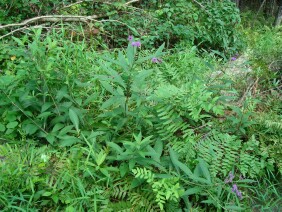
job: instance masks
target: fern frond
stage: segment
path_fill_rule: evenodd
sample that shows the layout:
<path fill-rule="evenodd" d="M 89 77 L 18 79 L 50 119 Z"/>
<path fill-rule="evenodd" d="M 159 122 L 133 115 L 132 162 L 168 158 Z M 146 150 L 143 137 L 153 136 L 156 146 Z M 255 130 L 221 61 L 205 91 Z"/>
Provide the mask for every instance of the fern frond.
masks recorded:
<path fill-rule="evenodd" d="M 118 202 L 112 202 L 107 205 L 106 208 L 101 208 L 100 211 L 103 212 L 129 212 L 134 211 L 132 205 L 129 201 L 120 201 Z"/>
<path fill-rule="evenodd" d="M 129 201 L 131 202 L 134 207 L 135 211 L 146 212 L 156 212 L 160 211 L 160 210 L 156 203 L 155 198 L 155 194 L 148 189 L 149 190 L 143 189 L 138 189 L 129 194 Z"/>
<path fill-rule="evenodd" d="M 126 197 L 128 193 L 128 192 L 127 188 L 125 188 L 121 186 L 114 186 L 112 192 L 111 196 L 115 198 L 120 200 L 124 200 Z"/>
<path fill-rule="evenodd" d="M 138 168 L 137 166 L 137 168 L 132 170 L 132 171 L 137 179 L 138 178 L 144 179 L 149 183 L 151 183 L 154 179 L 155 175 L 149 170 L 145 168 L 141 169 L 143 168 Z"/>

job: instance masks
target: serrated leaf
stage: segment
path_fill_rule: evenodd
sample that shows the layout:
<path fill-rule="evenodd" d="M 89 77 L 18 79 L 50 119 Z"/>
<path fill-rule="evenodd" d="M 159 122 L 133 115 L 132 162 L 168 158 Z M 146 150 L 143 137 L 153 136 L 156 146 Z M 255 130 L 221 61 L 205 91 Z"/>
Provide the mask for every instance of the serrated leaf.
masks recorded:
<path fill-rule="evenodd" d="M 117 153 L 121 154 L 123 151 L 123 149 L 117 144 L 113 142 L 107 142 L 108 147 L 109 146 L 117 152 Z"/>
<path fill-rule="evenodd" d="M 19 46 L 25 46 L 23 42 L 23 41 L 20 40 L 20 39 L 13 36 L 12 35 L 12 39 L 16 41 L 17 42 Z"/>
<path fill-rule="evenodd" d="M 100 82 L 105 89 L 112 94 L 115 94 L 113 87 L 107 82 L 102 80 Z"/>
<path fill-rule="evenodd" d="M 79 130 L 79 119 L 76 113 L 73 109 L 69 109 L 69 116 L 71 121 L 74 125 L 76 129 L 77 133 Z"/>
<path fill-rule="evenodd" d="M 46 102 L 42 105 L 41 109 L 41 113 L 45 112 L 46 110 L 50 108 L 53 104 L 52 102 Z"/>

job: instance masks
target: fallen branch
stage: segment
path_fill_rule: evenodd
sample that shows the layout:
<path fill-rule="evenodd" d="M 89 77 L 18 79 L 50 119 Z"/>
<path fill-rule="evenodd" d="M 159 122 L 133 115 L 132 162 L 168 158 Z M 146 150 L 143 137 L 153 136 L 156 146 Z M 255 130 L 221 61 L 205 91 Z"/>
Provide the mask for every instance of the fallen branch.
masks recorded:
<path fill-rule="evenodd" d="M 123 5 L 128 5 L 135 2 L 138 2 L 140 0 L 132 0 L 128 2 Z"/>
<path fill-rule="evenodd" d="M 82 16 L 64 15 L 50 15 L 46 16 L 40 16 L 25 20 L 23 22 L 19 23 L 3 25 L 2 27 L 0 24 L 0 30 L 7 29 L 5 28 L 18 27 L 25 26 L 31 24 L 35 22 L 57 22 L 61 21 L 68 22 L 86 22 L 90 20 L 95 20 L 99 17 L 97 15 L 87 16 Z"/>
<path fill-rule="evenodd" d="M 8 33 L 2 36 L 0 36 L 0 40 L 16 32 L 21 31 L 27 29 L 27 27 L 25 26 L 21 28 L 19 28 Z"/>

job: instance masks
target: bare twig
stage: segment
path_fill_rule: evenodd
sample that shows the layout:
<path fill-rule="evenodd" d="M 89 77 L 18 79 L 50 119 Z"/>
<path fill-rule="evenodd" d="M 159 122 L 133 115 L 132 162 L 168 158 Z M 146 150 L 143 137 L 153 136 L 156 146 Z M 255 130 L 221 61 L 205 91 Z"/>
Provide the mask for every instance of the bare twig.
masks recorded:
<path fill-rule="evenodd" d="M 205 9 L 205 6 L 204 6 L 199 2 L 195 0 L 191 0 L 202 8 Z"/>
<path fill-rule="evenodd" d="M 256 17 L 257 17 L 264 5 L 266 1 L 267 0 L 264 0 L 260 6 L 260 7 L 256 15 Z"/>
<path fill-rule="evenodd" d="M 30 30 L 38 28 L 48 29 L 52 29 L 52 27 L 47 27 L 43 25 L 34 25 L 36 26 L 28 27 L 26 26 L 13 30 L 10 32 L 2 36 L 0 36 L 0 40 L 8 36 L 13 35 L 13 33 L 18 32 L 20 32 L 24 30 Z"/>
<path fill-rule="evenodd" d="M 8 33 L 2 36 L 0 36 L 0 40 L 18 31 L 21 31 L 27 29 L 27 27 L 25 26 L 21 28 L 19 28 Z"/>
<path fill-rule="evenodd" d="M 249 92 L 253 91 L 251 90 L 255 88 L 256 91 L 256 86 L 258 82 L 259 78 L 257 77 L 254 83 L 253 83 L 249 85 L 239 101 L 238 100 L 238 105 L 241 105 L 242 103 L 246 98 Z"/>
<path fill-rule="evenodd" d="M 25 20 L 23 22 L 19 23 L 3 25 L 2 27 L 0 24 L 0 30 L 2 30 L 8 28 L 20 26 L 25 26 L 31 24 L 35 22 L 57 22 L 61 21 L 68 22 L 86 22 L 90 20 L 94 20 L 98 18 L 98 16 L 97 15 L 87 16 L 82 16 L 64 15 L 48 15 L 46 16 L 40 16 Z"/>
<path fill-rule="evenodd" d="M 192 0 L 192 1 L 202 8 L 205 12 L 211 16 L 213 15 L 208 11 L 207 11 L 205 6 L 196 0 Z"/>
<path fill-rule="evenodd" d="M 135 2 L 138 2 L 140 0 L 132 0 L 128 2 L 123 5 L 128 5 Z"/>

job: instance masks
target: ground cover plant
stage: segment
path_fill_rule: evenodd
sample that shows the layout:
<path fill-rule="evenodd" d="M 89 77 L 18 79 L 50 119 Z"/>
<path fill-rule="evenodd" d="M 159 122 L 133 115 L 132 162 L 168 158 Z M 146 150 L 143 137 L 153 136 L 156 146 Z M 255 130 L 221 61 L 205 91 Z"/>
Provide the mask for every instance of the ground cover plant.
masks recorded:
<path fill-rule="evenodd" d="M 6 24 L 49 13 L 67 15 L 93 15 L 90 10 L 95 8 L 104 19 L 89 23 L 68 23 L 68 19 L 62 19 L 60 23 L 51 24 L 53 19 L 40 26 L 36 25 L 8 33 L 8 28 L 2 28 L 0 48 L 0 207 L 1 211 L 196 211 L 278 211 L 282 206 L 282 187 L 281 183 L 282 165 L 281 141 L 282 137 L 281 51 L 282 41 L 281 27 L 275 28 L 258 23 L 254 26 L 248 23 L 249 13 L 241 13 L 244 23 L 240 24 L 240 14 L 234 3 L 227 1 L 212 1 L 208 3 L 195 1 L 153 1 L 114 2 L 110 3 L 82 1 L 77 3 L 69 1 L 47 3 L 39 1 L 23 1 L 13 4 L 3 1 L 0 6 L 10 10 L 0 13 L 0 20 L 6 13 L 11 15 Z M 31 9 L 26 8 L 21 16 L 16 13 L 22 4 L 32 5 Z"/>

